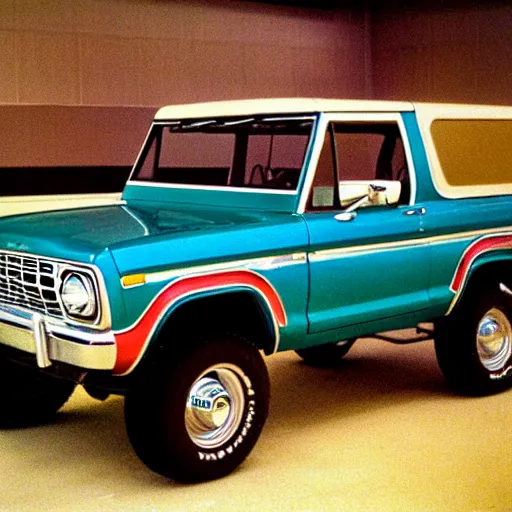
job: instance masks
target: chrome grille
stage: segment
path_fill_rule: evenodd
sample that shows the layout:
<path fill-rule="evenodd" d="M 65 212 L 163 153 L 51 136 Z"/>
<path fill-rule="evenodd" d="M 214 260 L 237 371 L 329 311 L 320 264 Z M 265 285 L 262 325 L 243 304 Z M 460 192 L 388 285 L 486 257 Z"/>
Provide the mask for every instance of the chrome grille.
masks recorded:
<path fill-rule="evenodd" d="M 58 289 L 58 264 L 37 257 L 0 252 L 0 303 L 17 306 L 33 311 L 59 318 L 65 318 L 57 297 Z"/>

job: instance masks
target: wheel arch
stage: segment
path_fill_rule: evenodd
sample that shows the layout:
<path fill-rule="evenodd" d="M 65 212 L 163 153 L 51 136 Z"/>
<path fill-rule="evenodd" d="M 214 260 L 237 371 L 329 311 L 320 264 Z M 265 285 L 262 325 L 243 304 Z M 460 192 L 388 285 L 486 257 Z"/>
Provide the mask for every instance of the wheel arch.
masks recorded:
<path fill-rule="evenodd" d="M 235 331 L 254 340 L 256 346 L 268 354 L 276 351 L 279 343 L 280 327 L 284 327 L 287 323 L 286 313 L 280 297 L 269 281 L 259 274 L 248 269 L 220 274 L 202 275 L 177 280 L 171 283 L 157 296 L 141 318 L 129 328 L 115 334 L 118 348 L 118 356 L 114 370 L 115 375 L 126 375 L 153 356 L 154 349 L 174 344 L 163 340 L 173 336 L 178 332 L 189 332 L 191 328 L 204 330 L 207 324 L 212 330 Z"/>
<path fill-rule="evenodd" d="M 205 315 L 208 322 L 218 320 L 215 325 L 223 330 L 235 331 L 239 332 L 243 322 L 247 327 L 242 330 L 250 331 L 251 327 L 257 327 L 263 336 L 255 336 L 256 347 L 268 355 L 274 353 L 279 345 L 280 335 L 279 322 L 268 300 L 262 292 L 253 288 L 239 285 L 223 289 L 216 289 L 194 293 L 182 298 L 171 305 L 163 316 L 150 341 L 149 346 L 166 334 L 169 329 L 177 325 L 182 328 L 183 322 L 189 323 L 196 315 Z M 229 327 L 234 318 L 234 328 Z"/>
<path fill-rule="evenodd" d="M 482 253 L 477 256 L 464 271 L 461 264 L 457 270 L 460 275 L 456 273 L 452 282 L 451 289 L 455 292 L 455 296 L 447 313 L 450 314 L 460 303 L 465 294 L 470 293 L 473 288 L 479 284 L 492 279 L 499 279 L 501 275 L 507 282 L 512 276 L 512 250 L 508 249 L 500 249 Z"/>

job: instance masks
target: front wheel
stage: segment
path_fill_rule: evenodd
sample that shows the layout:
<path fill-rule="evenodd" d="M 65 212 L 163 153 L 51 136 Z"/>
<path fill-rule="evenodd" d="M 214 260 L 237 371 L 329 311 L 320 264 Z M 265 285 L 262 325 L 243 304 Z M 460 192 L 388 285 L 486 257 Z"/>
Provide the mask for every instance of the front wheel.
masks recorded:
<path fill-rule="evenodd" d="M 512 386 L 512 297 L 505 292 L 498 282 L 491 287 L 482 289 L 473 295 L 469 293 L 455 312 L 437 322 L 435 328 L 435 346 L 438 362 L 445 377 L 455 390 L 463 394 L 474 395 L 488 395 L 502 391 Z"/>
<path fill-rule="evenodd" d="M 125 403 L 125 417 L 128 436 L 139 458 L 152 470 L 164 476 L 183 481 L 205 481 L 225 476 L 234 470 L 248 455 L 258 439 L 268 414 L 269 394 L 269 380 L 267 370 L 259 351 L 250 343 L 231 337 L 201 344 L 156 367 L 141 384 L 140 388 L 128 394 Z"/>

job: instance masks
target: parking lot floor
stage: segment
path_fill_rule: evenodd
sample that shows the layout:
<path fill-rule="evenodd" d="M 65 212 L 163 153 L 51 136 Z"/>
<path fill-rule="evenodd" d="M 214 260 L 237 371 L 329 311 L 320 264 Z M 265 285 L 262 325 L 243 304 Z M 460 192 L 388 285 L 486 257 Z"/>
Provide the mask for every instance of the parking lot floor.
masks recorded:
<path fill-rule="evenodd" d="M 194 485 L 185 485 L 166 480 L 145 468 L 132 451 L 124 429 L 122 397 L 112 397 L 103 403 L 92 399 L 81 389 L 77 390 L 53 424 L 34 428 L 0 431 L 0 511 L 32 512 L 45 511 L 117 512 L 224 511 L 417 511 L 461 512 L 512 511 L 512 391 L 485 398 L 467 398 L 454 395 L 446 385 L 437 366 L 432 341 L 402 347 L 372 339 L 359 340 L 343 361 L 331 368 L 314 368 L 305 364 L 291 351 L 266 358 L 271 377 L 272 395 L 269 419 L 260 439 L 251 455 L 235 473 L 221 480 Z"/>

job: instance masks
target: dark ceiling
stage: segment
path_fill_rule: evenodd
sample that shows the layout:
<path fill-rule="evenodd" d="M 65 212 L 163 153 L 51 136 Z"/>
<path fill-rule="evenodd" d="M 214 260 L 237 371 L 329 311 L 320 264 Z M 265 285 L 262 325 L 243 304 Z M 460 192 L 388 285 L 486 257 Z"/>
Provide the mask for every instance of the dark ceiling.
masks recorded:
<path fill-rule="evenodd" d="M 326 10 L 331 10 L 351 8 L 354 9 L 366 7 L 377 10 L 400 9 L 416 7 L 443 9 L 444 8 L 452 8 L 483 5 L 487 6 L 498 5 L 508 5 L 512 4 L 512 0 L 248 0 L 253 2 L 288 6 L 301 7 Z"/>
<path fill-rule="evenodd" d="M 364 5 L 364 1 L 348 0 L 249 0 L 254 2 L 288 6 L 303 7 L 319 9 L 323 10 L 327 9 L 331 10 L 348 6 L 352 7 L 356 4 Z"/>

